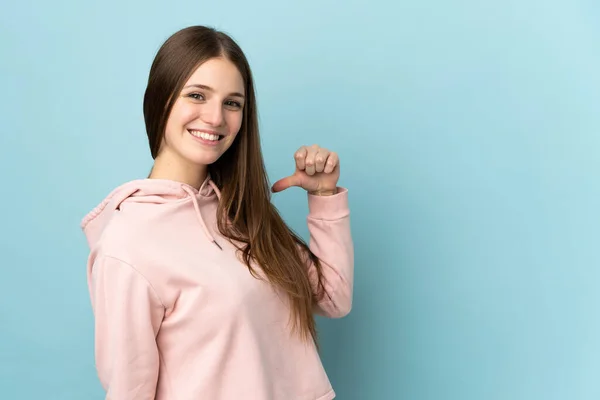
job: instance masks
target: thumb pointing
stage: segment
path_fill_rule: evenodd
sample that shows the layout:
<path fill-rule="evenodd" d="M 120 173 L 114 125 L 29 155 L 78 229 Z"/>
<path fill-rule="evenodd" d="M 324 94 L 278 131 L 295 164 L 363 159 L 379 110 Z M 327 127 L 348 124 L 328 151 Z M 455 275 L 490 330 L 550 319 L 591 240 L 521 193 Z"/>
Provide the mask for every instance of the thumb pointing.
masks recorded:
<path fill-rule="evenodd" d="M 300 186 L 300 182 L 296 176 L 292 175 L 281 179 L 274 183 L 272 187 L 272 191 L 275 192 L 280 192 L 293 186 Z"/>

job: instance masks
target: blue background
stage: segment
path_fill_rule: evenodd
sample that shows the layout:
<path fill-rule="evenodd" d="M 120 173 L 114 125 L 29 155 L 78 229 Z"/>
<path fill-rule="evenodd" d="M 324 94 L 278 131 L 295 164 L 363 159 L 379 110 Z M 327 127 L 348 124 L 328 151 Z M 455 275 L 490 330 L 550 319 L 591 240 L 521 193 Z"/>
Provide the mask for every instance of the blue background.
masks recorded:
<path fill-rule="evenodd" d="M 159 46 L 173 32 L 188 25 L 207 24 L 229 32 L 246 51 L 256 78 L 265 155 L 272 182 L 293 171 L 292 152 L 300 145 L 316 143 L 339 152 L 342 162 L 342 184 L 350 189 L 356 250 L 355 299 L 353 312 L 344 320 L 319 320 L 325 365 L 340 400 L 389 399 L 434 400 L 596 400 L 600 398 L 600 214 L 599 153 L 600 109 L 600 4 L 596 1 L 539 0 L 371 1 L 231 1 L 227 2 L 165 1 L 36 1 L 2 2 L 0 17 L 0 166 L 1 172 L 0 399 L 82 400 L 104 398 L 94 370 L 92 317 L 85 278 L 86 244 L 79 228 L 80 219 L 118 183 L 147 175 L 151 164 L 143 123 L 142 98 L 150 64 Z M 275 202 L 294 229 L 305 235 L 306 197 L 299 188 L 276 195 Z"/>

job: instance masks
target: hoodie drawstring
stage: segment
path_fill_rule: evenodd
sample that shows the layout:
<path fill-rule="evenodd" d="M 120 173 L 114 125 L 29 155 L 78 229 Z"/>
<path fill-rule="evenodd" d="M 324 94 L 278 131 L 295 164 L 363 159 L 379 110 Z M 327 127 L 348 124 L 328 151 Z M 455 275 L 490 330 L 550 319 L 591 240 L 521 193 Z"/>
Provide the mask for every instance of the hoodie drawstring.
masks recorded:
<path fill-rule="evenodd" d="M 190 195 L 197 217 L 206 235 L 212 243 L 213 242 L 221 251 L 222 248 L 210 232 L 207 227 L 205 223 L 201 214 L 198 202 L 196 195 L 192 189 L 186 186 L 182 186 L 183 190 Z M 211 180 L 207 180 L 215 192 L 218 198 L 220 199 L 220 192 L 216 186 Z M 204 183 L 200 189 L 200 192 L 204 185 Z"/>

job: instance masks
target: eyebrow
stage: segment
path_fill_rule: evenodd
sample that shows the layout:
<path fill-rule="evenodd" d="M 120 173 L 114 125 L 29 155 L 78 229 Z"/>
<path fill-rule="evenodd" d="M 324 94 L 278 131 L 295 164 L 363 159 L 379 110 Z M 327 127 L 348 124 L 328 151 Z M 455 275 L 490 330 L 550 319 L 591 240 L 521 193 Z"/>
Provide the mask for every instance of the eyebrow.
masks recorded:
<path fill-rule="evenodd" d="M 193 87 L 205 90 L 212 92 L 214 92 L 214 89 L 208 86 L 200 84 L 190 84 L 192 85 L 185 86 L 184 89 L 192 88 Z M 234 93 L 230 93 L 229 96 L 239 97 L 243 99 L 246 97 L 242 94 L 238 92 L 232 92 Z"/>

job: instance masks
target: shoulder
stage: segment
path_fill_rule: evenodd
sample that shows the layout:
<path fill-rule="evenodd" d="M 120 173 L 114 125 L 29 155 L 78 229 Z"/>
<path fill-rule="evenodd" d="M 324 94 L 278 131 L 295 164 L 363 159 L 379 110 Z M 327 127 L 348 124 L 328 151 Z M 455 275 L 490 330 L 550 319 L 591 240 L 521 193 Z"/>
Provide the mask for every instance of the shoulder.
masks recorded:
<path fill-rule="evenodd" d="M 148 246 L 155 246 L 155 235 L 152 234 L 153 228 L 152 222 L 146 217 L 131 210 L 115 212 L 111 219 L 107 224 L 98 243 L 98 251 L 105 256 L 117 259 L 131 265 L 135 265 L 139 264 L 140 257 Z"/>

